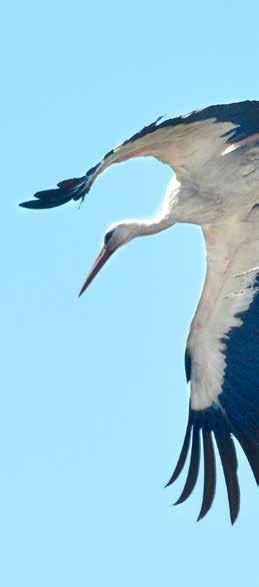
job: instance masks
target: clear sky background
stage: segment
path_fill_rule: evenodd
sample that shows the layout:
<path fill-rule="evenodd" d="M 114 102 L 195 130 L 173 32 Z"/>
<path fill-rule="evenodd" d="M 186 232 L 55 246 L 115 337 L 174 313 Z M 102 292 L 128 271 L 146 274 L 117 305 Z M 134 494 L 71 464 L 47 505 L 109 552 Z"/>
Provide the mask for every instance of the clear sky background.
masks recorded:
<path fill-rule="evenodd" d="M 183 506 L 171 507 L 183 487 L 184 475 L 172 489 L 163 489 L 178 458 L 187 422 L 188 394 L 184 373 L 184 349 L 189 326 L 200 292 L 205 269 L 205 257 L 200 230 L 192 225 L 180 226 L 150 238 L 136 240 L 116 254 L 80 301 L 77 294 L 99 248 L 106 226 L 121 218 L 149 216 L 158 208 L 172 170 L 151 159 L 139 159 L 112 168 L 97 181 L 81 210 L 76 204 L 41 213 L 19 209 L 18 202 L 31 198 L 34 191 L 54 186 L 58 180 L 80 175 L 114 146 L 162 114 L 179 115 L 210 104 L 259 98 L 259 5 L 257 1 L 177 2 L 171 1 L 38 1 L 9 2 L 2 8 L 0 46 L 1 52 L 1 268 L 2 350 L 0 417 L 0 584 L 4 587 L 135 587 L 168 585 L 204 587 L 258 585 L 258 493 L 246 460 L 240 452 L 239 472 L 242 490 L 241 514 L 233 529 L 229 522 L 226 492 L 219 464 L 218 489 L 213 509 L 203 521 L 196 523 L 202 496 L 203 474 L 192 497 Z"/>

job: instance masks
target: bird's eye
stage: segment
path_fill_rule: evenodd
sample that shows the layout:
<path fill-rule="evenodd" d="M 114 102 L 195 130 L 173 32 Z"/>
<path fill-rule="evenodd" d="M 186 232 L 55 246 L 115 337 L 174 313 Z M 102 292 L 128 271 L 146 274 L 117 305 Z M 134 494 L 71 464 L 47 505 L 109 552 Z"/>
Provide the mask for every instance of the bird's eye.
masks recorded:
<path fill-rule="evenodd" d="M 106 247 L 108 245 L 110 240 L 112 236 L 114 231 L 112 230 L 108 232 L 105 234 L 104 243 Z"/>

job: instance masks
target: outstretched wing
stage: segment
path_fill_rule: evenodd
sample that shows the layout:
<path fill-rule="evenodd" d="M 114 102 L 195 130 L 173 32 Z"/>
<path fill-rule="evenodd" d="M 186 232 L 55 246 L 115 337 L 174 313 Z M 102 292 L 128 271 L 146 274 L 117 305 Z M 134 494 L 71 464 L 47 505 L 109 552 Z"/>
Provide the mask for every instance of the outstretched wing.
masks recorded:
<path fill-rule="evenodd" d="M 237 459 L 233 436 L 238 440 L 247 457 L 257 483 L 259 483 L 259 258 L 258 209 L 256 205 L 249 222 L 235 225 L 207 227 L 203 229 L 207 250 L 207 271 L 205 283 L 201 298 L 192 323 L 186 349 L 186 374 L 191 383 L 191 393 L 188 425 L 182 450 L 175 470 L 167 485 L 172 484 L 182 471 L 192 441 L 190 464 L 185 485 L 177 504 L 183 502 L 191 493 L 197 480 L 199 469 L 201 435 L 204 455 L 204 487 L 202 505 L 198 519 L 203 518 L 212 505 L 216 484 L 216 471 L 213 436 L 219 453 L 225 478 L 227 489 L 231 521 L 234 522 L 239 512 L 239 486 L 237 474 Z"/>
<path fill-rule="evenodd" d="M 246 101 L 240 103 L 211 106 L 187 115 L 161 121 L 161 117 L 135 134 L 123 143 L 106 154 L 102 161 L 93 167 L 82 177 L 61 181 L 56 188 L 38 192 L 34 196 L 34 200 L 21 203 L 22 207 L 37 209 L 57 207 L 66 203 L 71 200 L 83 199 L 90 189 L 97 176 L 113 163 L 118 163 L 134 157 L 145 156 L 152 156 L 171 166 L 177 171 L 178 168 L 196 169 L 210 159 L 232 150 L 246 145 L 247 141 L 259 140 L 259 101 Z"/>

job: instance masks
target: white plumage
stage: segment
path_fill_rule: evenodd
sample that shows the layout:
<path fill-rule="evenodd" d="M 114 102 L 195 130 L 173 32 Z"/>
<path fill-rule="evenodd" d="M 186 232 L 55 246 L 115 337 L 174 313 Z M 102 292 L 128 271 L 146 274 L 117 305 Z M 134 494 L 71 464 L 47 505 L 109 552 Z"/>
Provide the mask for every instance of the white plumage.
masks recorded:
<path fill-rule="evenodd" d="M 106 233 L 102 249 L 80 292 L 85 291 L 99 270 L 116 249 L 135 237 L 149 235 L 171 227 L 177 222 L 194 223 L 201 226 L 207 250 L 207 272 L 202 295 L 192 322 L 187 342 L 185 362 L 187 379 L 191 384 L 189 418 L 183 447 L 175 470 L 168 484 L 172 483 L 183 469 L 191 443 L 191 457 L 186 481 L 182 494 L 176 503 L 181 503 L 189 496 L 195 485 L 199 470 L 201 437 L 204 456 L 204 492 L 199 519 L 203 517 L 211 507 L 215 492 L 216 478 L 214 440 L 219 451 L 227 487 L 231 521 L 235 522 L 239 509 L 239 487 L 237 475 L 237 460 L 233 436 L 239 441 L 247 457 L 257 482 L 259 478 L 259 260 L 259 102 L 248 101 L 235 104 L 212 106 L 185 116 L 163 121 L 157 120 L 108 153 L 101 162 L 87 172 L 85 176 L 60 182 L 58 188 L 35 193 L 35 199 L 20 205 L 27 208 L 40 209 L 59 206 L 71 200 L 84 199 L 97 177 L 109 166 L 138 156 L 153 156 L 172 167 L 176 175 L 169 183 L 160 212 L 156 217 L 144 220 L 129 220 L 111 225 Z"/>

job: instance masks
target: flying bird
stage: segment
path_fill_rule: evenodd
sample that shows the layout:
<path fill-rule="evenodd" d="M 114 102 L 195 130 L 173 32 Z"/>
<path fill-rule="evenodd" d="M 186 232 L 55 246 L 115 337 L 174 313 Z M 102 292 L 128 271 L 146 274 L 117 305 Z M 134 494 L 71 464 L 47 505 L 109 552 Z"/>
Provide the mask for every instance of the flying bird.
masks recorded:
<path fill-rule="evenodd" d="M 93 266 L 82 287 L 80 295 L 84 292 L 104 264 L 117 249 L 136 237 L 154 234 L 171 227 L 177 223 L 192 223 L 200 226 L 204 237 L 207 254 L 207 269 L 203 291 L 191 324 L 186 346 L 185 360 L 186 378 L 190 385 L 189 417 L 183 445 L 176 467 L 167 485 L 172 484 L 182 471 L 190 452 L 190 461 L 184 488 L 176 504 L 183 502 L 190 496 L 198 478 L 201 448 L 203 448 L 204 478 L 203 497 L 198 519 L 202 519 L 212 506 L 216 487 L 215 447 L 219 452 L 226 484 L 231 522 L 236 520 L 240 505 L 240 493 L 237 472 L 238 465 L 234 438 L 238 441 L 246 455 L 257 484 L 259 483 L 259 101 L 246 101 L 238 103 L 210 106 L 187 115 L 165 120 L 161 117 L 106 154 L 103 159 L 82 177 L 61 181 L 57 188 L 36 192 L 34 200 L 19 204 L 25 208 L 46 209 L 60 206 L 72 200 L 83 200 L 98 176 L 111 165 L 136 157 L 151 156 L 172 167 L 174 174 L 168 185 L 158 216 L 143 220 L 128 220 L 110 225 L 105 235 L 102 247 Z"/>

